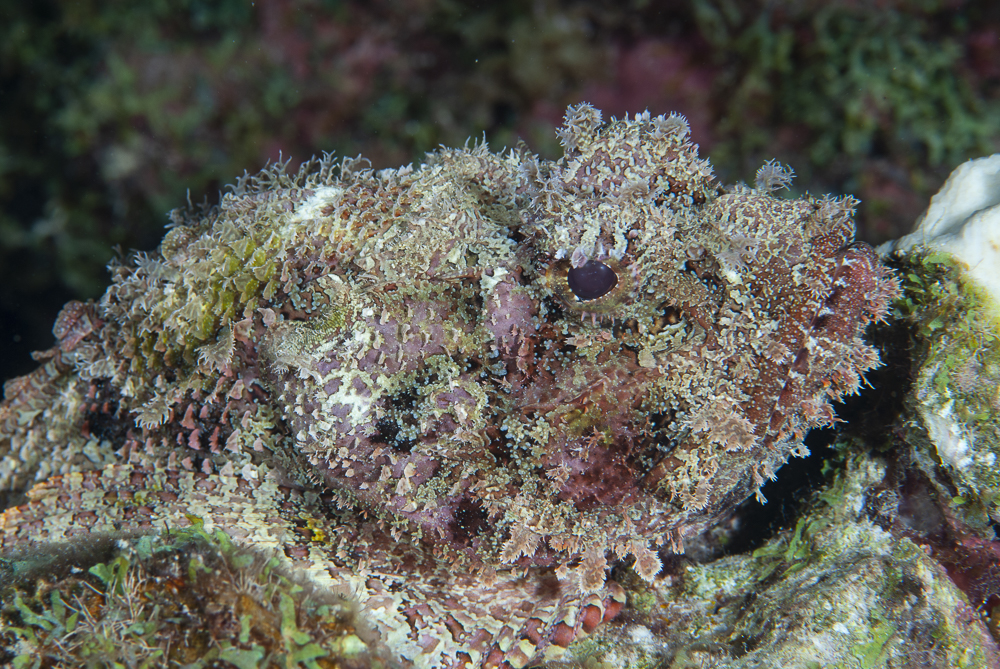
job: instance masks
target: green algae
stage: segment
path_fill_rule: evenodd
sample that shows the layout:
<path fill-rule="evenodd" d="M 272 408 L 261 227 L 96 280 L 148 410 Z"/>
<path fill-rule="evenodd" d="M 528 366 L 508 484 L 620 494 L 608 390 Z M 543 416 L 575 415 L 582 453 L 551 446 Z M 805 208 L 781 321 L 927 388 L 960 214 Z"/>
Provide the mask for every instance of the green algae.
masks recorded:
<path fill-rule="evenodd" d="M 199 518 L 192 527 L 155 535 L 96 539 L 102 551 L 89 553 L 76 548 L 40 546 L 5 559 L 17 575 L 1 582 L 4 628 L 0 640 L 12 655 L 6 658 L 17 669 L 37 668 L 63 662 L 78 666 L 149 667 L 169 666 L 208 667 L 224 661 L 243 669 L 266 666 L 299 666 L 316 669 L 334 666 L 363 668 L 383 666 L 356 621 L 351 601 L 321 594 L 292 580 L 276 569 L 277 561 L 236 546 L 223 531 L 205 532 Z M 57 558 L 66 568 L 60 573 L 38 571 L 38 563 L 50 564 Z"/>

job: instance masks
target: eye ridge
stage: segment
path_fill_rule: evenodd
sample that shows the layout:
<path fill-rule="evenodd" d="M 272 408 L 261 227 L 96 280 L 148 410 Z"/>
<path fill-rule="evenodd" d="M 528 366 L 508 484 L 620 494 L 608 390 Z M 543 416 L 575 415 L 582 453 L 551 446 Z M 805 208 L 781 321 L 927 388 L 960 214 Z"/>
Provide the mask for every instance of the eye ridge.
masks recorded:
<path fill-rule="evenodd" d="M 599 261 L 589 259 L 584 265 L 569 269 L 566 276 L 567 285 L 572 293 L 582 301 L 588 301 L 598 299 L 609 293 L 617 286 L 619 279 L 617 273 L 609 266 Z"/>

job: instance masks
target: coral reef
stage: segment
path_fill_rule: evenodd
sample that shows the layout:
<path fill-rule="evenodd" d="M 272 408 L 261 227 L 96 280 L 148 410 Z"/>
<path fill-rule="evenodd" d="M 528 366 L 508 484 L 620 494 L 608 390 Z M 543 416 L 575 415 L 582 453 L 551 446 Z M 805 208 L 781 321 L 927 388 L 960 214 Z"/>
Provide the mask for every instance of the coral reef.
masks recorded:
<path fill-rule="evenodd" d="M 543 161 L 523 147 L 498 155 L 481 146 L 435 151 L 418 167 L 373 171 L 359 160 L 318 159 L 289 174 L 282 164 L 240 180 L 217 208 L 178 210 L 157 255 L 140 254 L 112 267 L 113 283 L 97 303 L 69 303 L 56 321 L 57 346 L 39 354 L 40 369 L 6 384 L 0 412 L 0 486 L 27 494 L 27 503 L 4 512 L 0 525 L 2 547 L 63 543 L 78 535 L 148 532 L 200 523 L 241 543 L 272 549 L 282 569 L 328 592 L 349 593 L 391 653 L 416 666 L 522 666 L 553 658 L 620 612 L 623 589 L 606 578 L 610 560 L 629 559 L 640 579 L 653 582 L 662 567 L 659 553 L 675 552 L 759 489 L 791 455 L 805 455 L 804 434 L 836 420 L 830 401 L 856 391 L 879 354 L 860 339 L 868 323 L 884 318 L 899 286 L 869 246 L 854 241 L 852 198 L 776 197 L 793 175 L 773 161 L 760 169 L 755 187 L 721 187 L 698 152 L 683 117 L 642 114 L 605 124 L 599 111 L 584 103 L 570 108 L 558 135 L 566 156 Z"/>

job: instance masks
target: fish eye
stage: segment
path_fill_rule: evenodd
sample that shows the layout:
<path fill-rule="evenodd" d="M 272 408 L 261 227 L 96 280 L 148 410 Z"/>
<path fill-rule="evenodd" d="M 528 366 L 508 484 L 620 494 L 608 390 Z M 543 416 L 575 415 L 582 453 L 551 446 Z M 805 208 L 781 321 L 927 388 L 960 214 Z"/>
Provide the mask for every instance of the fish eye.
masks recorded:
<path fill-rule="evenodd" d="M 634 297 L 637 281 L 632 268 L 621 261 L 611 257 L 599 260 L 587 259 L 581 266 L 573 267 L 570 261 L 564 258 L 552 261 L 545 271 L 545 285 L 567 307 L 572 311 L 597 318 L 616 317 L 621 316 L 623 307 Z"/>
<path fill-rule="evenodd" d="M 601 262 L 589 259 L 583 266 L 571 268 L 567 273 L 566 280 L 569 288 L 576 297 L 584 301 L 594 300 L 604 296 L 613 290 L 618 283 L 618 275 L 612 268 Z"/>

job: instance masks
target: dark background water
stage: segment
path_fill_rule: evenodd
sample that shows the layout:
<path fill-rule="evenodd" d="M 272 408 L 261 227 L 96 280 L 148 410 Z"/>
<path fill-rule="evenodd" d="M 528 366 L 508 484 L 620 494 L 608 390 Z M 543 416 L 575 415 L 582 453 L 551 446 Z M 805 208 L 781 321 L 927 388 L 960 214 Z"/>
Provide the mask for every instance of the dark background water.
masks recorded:
<path fill-rule="evenodd" d="M 25 373 L 35 366 L 28 353 L 52 345 L 51 324 L 64 301 L 99 297 L 108 279 L 104 266 L 116 252 L 157 247 L 168 211 L 187 200 L 215 202 L 223 185 L 280 157 L 296 165 L 314 153 L 365 154 L 377 168 L 419 161 L 424 152 L 484 135 L 496 151 L 521 139 L 546 158 L 560 155 L 553 131 L 567 104 L 589 100 L 611 117 L 642 111 L 683 113 L 723 182 L 749 181 L 765 159 L 776 157 L 797 171 L 793 192 L 851 193 L 861 199 L 858 236 L 875 244 L 905 232 L 953 167 L 966 159 L 994 152 L 1000 143 L 1000 6 L 995 0 L 718 0 L 593 2 L 406 0 L 402 1 L 270 0 L 154 0 L 143 3 L 102 0 L 40 0 L 0 3 L 0 379 Z"/>

